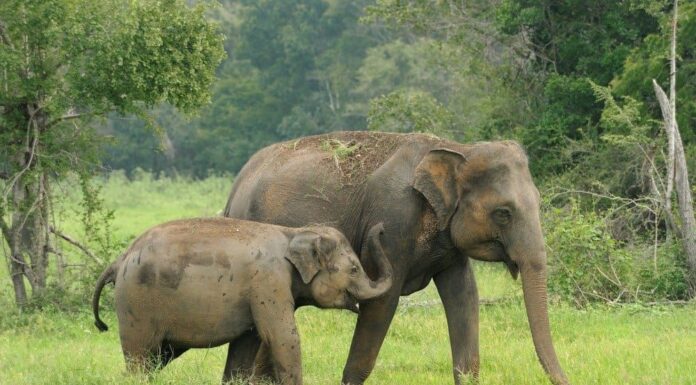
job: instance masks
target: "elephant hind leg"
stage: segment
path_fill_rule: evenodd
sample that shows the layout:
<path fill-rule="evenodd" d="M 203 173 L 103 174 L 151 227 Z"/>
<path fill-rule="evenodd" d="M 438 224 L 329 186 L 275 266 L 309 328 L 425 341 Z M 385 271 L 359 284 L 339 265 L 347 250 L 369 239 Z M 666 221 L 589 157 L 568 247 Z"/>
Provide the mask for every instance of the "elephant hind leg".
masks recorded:
<path fill-rule="evenodd" d="M 162 368 L 169 364 L 170 362 L 178 357 L 188 350 L 188 348 L 175 346 L 176 345 L 166 341 L 163 341 L 158 351 L 155 364 L 156 364 L 158 368 Z"/>
<path fill-rule="evenodd" d="M 254 373 L 254 363 L 261 344 L 261 341 L 256 330 L 253 329 L 246 332 L 230 343 L 226 363 L 223 374 L 222 382 L 225 383 L 237 378 L 247 379 L 251 378 Z"/>
<path fill-rule="evenodd" d="M 247 380 L 251 383 L 277 383 L 279 382 L 275 377 L 274 369 L 269 346 L 261 342 L 260 338 L 256 330 L 252 329 L 236 339 L 232 341 L 229 348 L 227 361 L 223 375 L 222 383 L 226 384 L 236 379 Z"/>
<path fill-rule="evenodd" d="M 148 374 L 158 367 L 159 358 L 156 352 L 150 349 L 136 349 L 124 348 L 123 351 L 126 363 L 127 371 L 133 374 L 142 373 Z"/>
<path fill-rule="evenodd" d="M 155 369 L 161 365 L 162 337 L 157 335 L 149 328 L 128 327 L 126 328 L 121 328 L 121 341 L 122 349 L 126 363 L 127 370 L 132 373 L 142 372 L 147 373 Z"/>
<path fill-rule="evenodd" d="M 126 360 L 128 371 L 133 373 L 138 372 L 143 372 L 147 373 L 164 368 L 166 366 L 189 349 L 178 347 L 164 341 L 161 345 L 154 348 L 145 348 L 143 347 L 126 351 L 124 348 L 124 353 Z"/>

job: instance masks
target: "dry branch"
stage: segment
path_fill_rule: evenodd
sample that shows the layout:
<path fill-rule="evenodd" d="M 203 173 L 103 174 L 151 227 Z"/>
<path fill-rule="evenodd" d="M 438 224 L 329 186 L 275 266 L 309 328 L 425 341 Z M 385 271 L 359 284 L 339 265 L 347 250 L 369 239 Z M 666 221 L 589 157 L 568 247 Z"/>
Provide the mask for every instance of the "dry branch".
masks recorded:
<path fill-rule="evenodd" d="M 85 246 L 80 243 L 73 238 L 63 233 L 51 226 L 50 230 L 52 233 L 78 248 L 100 265 L 104 264 L 103 260 L 97 256 Z"/>
<path fill-rule="evenodd" d="M 53 120 L 47 124 L 45 129 L 48 129 L 60 123 L 70 120 L 79 119 L 89 114 L 80 113 L 76 113 L 72 111 L 69 111 L 68 113 L 54 120 Z"/>
<path fill-rule="evenodd" d="M 653 85 L 661 110 L 664 120 L 664 126 L 668 141 L 667 170 L 667 184 L 664 199 L 664 204 L 666 212 L 671 212 L 671 198 L 673 190 L 675 167 L 675 139 L 676 121 L 674 118 L 674 112 L 671 106 L 672 104 L 664 91 L 657 82 L 653 79 Z"/>

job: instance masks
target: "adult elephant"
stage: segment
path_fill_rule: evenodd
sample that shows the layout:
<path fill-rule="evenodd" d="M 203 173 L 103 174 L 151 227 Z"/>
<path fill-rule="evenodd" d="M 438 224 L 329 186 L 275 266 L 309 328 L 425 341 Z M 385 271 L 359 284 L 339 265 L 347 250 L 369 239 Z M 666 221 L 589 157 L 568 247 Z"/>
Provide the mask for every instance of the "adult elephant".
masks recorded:
<path fill-rule="evenodd" d="M 556 357 L 551 335 L 547 311 L 546 256 L 540 221 L 539 193 L 532 180 L 524 150 L 511 141 L 462 144 L 426 135 L 365 132 L 340 132 L 308 137 L 269 146 L 256 153 L 241 170 L 234 184 L 224 212 L 226 216 L 290 226 L 301 226 L 313 223 L 329 224 L 344 232 L 355 250 L 362 250 L 369 228 L 380 221 L 385 223 L 383 247 L 394 269 L 393 288 L 383 297 L 360 304 L 360 311 L 343 377 L 343 384 L 362 384 L 371 372 L 401 296 L 423 289 L 433 279 L 445 309 L 451 345 L 455 383 L 460 384 L 460 374 L 479 375 L 479 321 L 478 294 L 469 257 L 479 260 L 505 263 L 514 278 L 521 273 L 526 310 L 538 359 L 554 384 L 569 383 Z M 224 378 L 236 373 L 249 374 L 259 345 L 258 338 L 251 331 L 245 342 L 230 347 Z M 360 261 L 373 278 L 379 269 L 365 252 Z M 265 354 L 262 348 L 256 357 L 257 365 L 263 364 Z"/>

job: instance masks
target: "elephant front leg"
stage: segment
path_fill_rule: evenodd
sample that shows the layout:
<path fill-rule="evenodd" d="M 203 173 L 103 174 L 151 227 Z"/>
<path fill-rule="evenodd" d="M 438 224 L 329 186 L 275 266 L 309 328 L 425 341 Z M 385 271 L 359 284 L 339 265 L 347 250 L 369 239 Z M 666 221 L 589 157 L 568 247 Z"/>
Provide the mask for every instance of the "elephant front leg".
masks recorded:
<path fill-rule="evenodd" d="M 294 316 L 294 306 L 290 300 L 280 300 L 276 302 L 287 304 L 280 306 L 269 306 L 273 301 L 274 296 L 270 296 L 256 304 L 252 304 L 252 314 L 262 343 L 267 346 L 274 368 L 274 377 L 284 385 L 302 385 L 302 375 L 300 341 Z"/>
<path fill-rule="evenodd" d="M 397 290 L 393 290 L 382 298 L 360 304 L 360 313 L 354 333 L 348 358 L 343 374 L 342 385 L 359 385 L 364 383 L 374 367 L 378 354 L 394 315 L 399 299 L 399 294 Z M 401 287 L 395 284 L 396 287 Z"/>
<path fill-rule="evenodd" d="M 470 259 L 462 258 L 456 265 L 437 274 L 433 279 L 436 285 L 444 307 L 447 321 L 451 347 L 455 385 L 461 385 L 461 376 L 470 376 L 477 380 L 479 372 L 479 312 L 478 293 Z"/>

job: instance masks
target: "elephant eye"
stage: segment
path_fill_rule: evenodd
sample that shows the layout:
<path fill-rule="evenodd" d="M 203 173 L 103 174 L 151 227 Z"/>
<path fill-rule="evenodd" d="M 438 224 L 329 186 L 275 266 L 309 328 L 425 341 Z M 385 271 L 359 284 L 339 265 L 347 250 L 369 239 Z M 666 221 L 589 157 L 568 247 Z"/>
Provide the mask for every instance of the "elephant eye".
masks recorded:
<path fill-rule="evenodd" d="M 499 207 L 494 210 L 493 215 L 495 222 L 502 225 L 506 224 L 510 222 L 512 215 L 512 210 L 506 207 Z"/>

